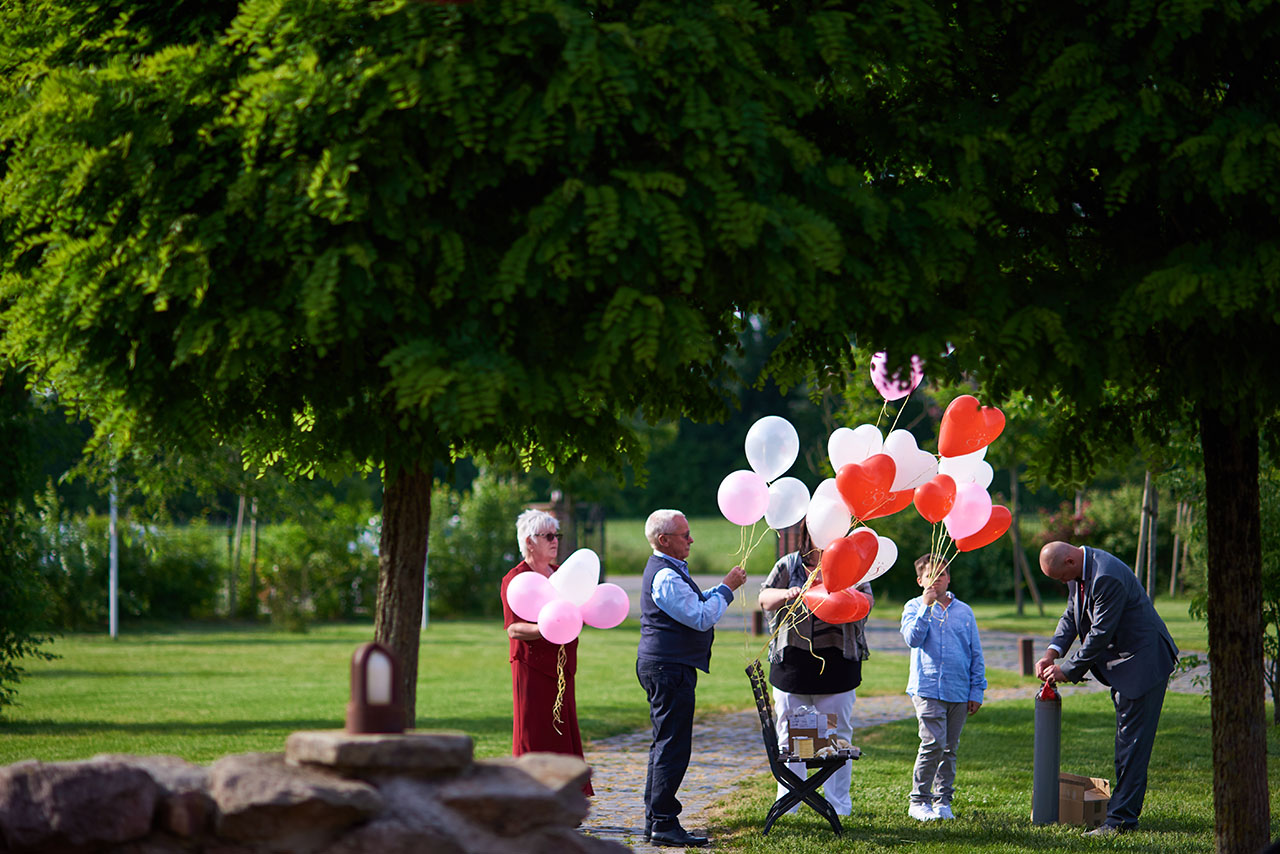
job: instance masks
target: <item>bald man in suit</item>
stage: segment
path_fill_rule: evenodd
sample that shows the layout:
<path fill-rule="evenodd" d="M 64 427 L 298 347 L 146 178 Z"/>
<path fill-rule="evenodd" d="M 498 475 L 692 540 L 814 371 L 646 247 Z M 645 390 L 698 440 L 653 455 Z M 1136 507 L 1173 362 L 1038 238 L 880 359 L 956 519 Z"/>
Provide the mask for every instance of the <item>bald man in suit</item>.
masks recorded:
<path fill-rule="evenodd" d="M 1149 760 L 1169 677 L 1176 665 L 1178 651 L 1168 631 L 1132 570 L 1121 560 L 1102 550 L 1057 541 L 1046 544 L 1040 553 L 1040 566 L 1046 576 L 1069 585 L 1068 602 L 1049 648 L 1035 666 L 1038 677 L 1056 682 L 1078 682 L 1087 672 L 1110 689 L 1116 713 L 1115 770 L 1117 779 L 1104 824 L 1085 835 L 1111 835 L 1135 829 L 1145 796 Z M 1056 662 L 1078 637 L 1080 647 L 1060 664 Z"/>

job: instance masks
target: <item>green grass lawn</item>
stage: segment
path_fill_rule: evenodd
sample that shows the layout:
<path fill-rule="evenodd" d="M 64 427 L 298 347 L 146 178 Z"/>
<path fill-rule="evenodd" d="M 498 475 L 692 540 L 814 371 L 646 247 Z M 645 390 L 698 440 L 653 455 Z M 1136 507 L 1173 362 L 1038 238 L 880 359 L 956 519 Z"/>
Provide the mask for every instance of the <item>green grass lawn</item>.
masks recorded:
<path fill-rule="evenodd" d="M 171 754 L 204 763 L 230 753 L 281 750 L 290 731 L 341 727 L 347 696 L 349 659 L 354 647 L 372 636 L 370 625 L 322 625 L 301 636 L 258 627 L 181 627 L 141 629 L 127 625 L 120 640 L 72 634 L 51 647 L 62 659 L 28 663 L 29 673 L 19 687 L 20 707 L 6 709 L 0 721 L 0 765 L 24 759 L 59 760 L 83 758 L 99 753 Z M 855 766 L 855 813 L 839 841 L 813 813 L 783 819 L 767 838 L 757 832 L 772 797 L 772 783 L 760 773 L 759 744 L 744 745 L 744 767 L 751 770 L 738 791 L 724 801 L 712 824 L 728 851 L 801 853 L 837 850 L 880 851 L 904 846 L 921 851 L 991 850 L 1011 853 L 1081 845 L 1068 828 L 1033 828 L 1027 819 L 1031 766 L 1032 704 L 1025 699 L 987 703 L 962 736 L 957 808 L 959 822 L 921 827 L 905 817 L 906 797 L 917 739 L 913 721 L 889 724 L 859 733 L 866 757 Z M 424 635 L 418 699 L 418 727 L 459 729 L 473 736 L 479 756 L 502 756 L 510 750 L 510 685 L 505 632 L 491 621 L 435 622 Z M 1204 698 L 1170 694 L 1157 743 L 1143 832 L 1102 846 L 1110 849 L 1155 852 L 1212 850 L 1209 707 Z M 583 630 L 577 701 L 584 737 L 594 739 L 647 726 L 647 705 L 633 674 L 637 624 L 629 622 L 612 631 Z M 1064 745 L 1063 769 L 1109 777 L 1115 717 L 1105 694 L 1070 697 L 1063 715 L 1071 738 Z M 717 636 L 711 674 L 699 677 L 699 714 L 753 706 L 742 666 L 759 652 L 763 639 L 725 630 Z M 865 665 L 860 697 L 902 692 L 906 682 L 907 656 L 877 650 Z M 988 670 L 991 688 L 1025 686 L 1030 697 L 1034 682 L 1007 671 Z"/>
<path fill-rule="evenodd" d="M 970 721 L 960 740 L 954 822 L 921 825 L 906 816 L 912 764 L 918 743 L 915 721 L 896 722 L 860 732 L 858 742 L 865 754 L 853 767 L 854 812 L 844 823 L 846 834 L 835 838 L 825 821 L 806 807 L 798 815 L 782 817 L 766 837 L 759 832 L 776 787 L 771 778 L 758 774 L 744 781 L 737 792 L 722 801 L 712 821 L 719 849 L 760 854 L 816 854 L 834 851 L 881 852 L 908 850 L 916 852 L 984 851 L 1008 854 L 1056 849 L 1149 852 L 1212 852 L 1211 748 L 1208 736 L 1209 708 L 1206 698 L 1179 694 L 1167 695 L 1150 769 L 1150 782 L 1139 832 L 1105 842 L 1082 839 L 1080 829 L 1063 826 L 1033 826 L 1029 820 L 1032 761 L 1032 701 L 1016 700 L 988 705 Z M 1106 693 L 1072 696 L 1064 707 L 1063 771 L 1111 778 L 1115 714 Z M 1274 727 L 1269 734 L 1269 776 L 1272 783 L 1272 814 L 1276 817 L 1277 750 L 1280 744 Z M 1280 830 L 1280 822 L 1272 821 L 1273 834 Z"/>
<path fill-rule="evenodd" d="M 140 631 L 127 626 L 117 641 L 98 635 L 69 635 L 50 647 L 61 659 L 28 663 L 28 674 L 19 686 L 19 704 L 0 717 L 0 764 L 29 758 L 56 760 L 83 758 L 100 752 L 169 753 L 203 763 L 229 753 L 280 749 L 292 730 L 341 728 L 348 694 L 349 658 L 356 645 L 372 638 L 369 625 L 323 625 L 302 636 L 257 627 L 227 628 L 188 627 Z M 417 705 L 419 727 L 463 730 L 475 739 L 479 756 L 502 756 L 510 751 L 511 697 L 506 635 L 497 621 L 436 622 L 423 635 Z M 630 621 L 611 631 L 585 629 L 581 642 L 577 701 L 584 738 L 599 738 L 647 725 L 648 706 L 633 672 L 639 625 Z M 764 639 L 724 630 L 718 633 L 711 675 L 699 674 L 700 713 L 749 708 L 753 702 L 743 669 L 747 660 L 761 653 Z M 876 651 L 864 670 L 863 696 L 901 692 L 906 685 L 907 656 Z M 990 671 L 992 688 L 1029 683 L 1014 674 Z"/>

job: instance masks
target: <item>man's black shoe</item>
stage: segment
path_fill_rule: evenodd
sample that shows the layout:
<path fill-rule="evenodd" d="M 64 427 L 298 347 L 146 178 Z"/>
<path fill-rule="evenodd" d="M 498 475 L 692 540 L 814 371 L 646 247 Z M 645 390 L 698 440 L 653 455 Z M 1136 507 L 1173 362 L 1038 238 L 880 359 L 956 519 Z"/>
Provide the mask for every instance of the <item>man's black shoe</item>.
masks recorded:
<path fill-rule="evenodd" d="M 644 828 L 643 837 L 646 842 L 650 841 L 652 836 L 652 825 L 650 821 L 645 821 Z"/>
<path fill-rule="evenodd" d="M 679 826 L 667 831 L 651 831 L 651 842 L 657 846 L 680 847 L 706 847 L 709 843 L 708 837 L 691 834 Z"/>

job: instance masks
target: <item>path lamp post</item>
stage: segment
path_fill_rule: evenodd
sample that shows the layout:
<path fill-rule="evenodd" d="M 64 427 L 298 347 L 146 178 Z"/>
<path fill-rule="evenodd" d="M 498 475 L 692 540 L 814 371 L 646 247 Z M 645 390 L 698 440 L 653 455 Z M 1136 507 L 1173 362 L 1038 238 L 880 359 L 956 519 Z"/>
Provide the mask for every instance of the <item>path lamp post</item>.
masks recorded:
<path fill-rule="evenodd" d="M 400 692 L 400 683 L 396 659 L 388 648 L 371 641 L 358 647 L 352 657 L 350 699 L 347 707 L 345 731 L 354 734 L 383 733 L 402 733 L 405 729 L 405 714 Z"/>

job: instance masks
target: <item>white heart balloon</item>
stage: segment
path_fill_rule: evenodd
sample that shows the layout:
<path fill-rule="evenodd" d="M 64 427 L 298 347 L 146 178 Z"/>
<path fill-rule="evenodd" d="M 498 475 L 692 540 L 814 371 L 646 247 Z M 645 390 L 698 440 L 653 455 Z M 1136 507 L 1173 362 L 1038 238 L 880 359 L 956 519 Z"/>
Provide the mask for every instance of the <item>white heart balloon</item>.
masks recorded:
<path fill-rule="evenodd" d="M 835 501 L 820 497 L 811 500 L 806 518 L 806 523 L 814 548 L 825 549 L 835 540 L 845 535 L 851 523 L 851 515 L 842 501 Z"/>
<path fill-rule="evenodd" d="M 944 458 L 938 463 L 938 473 L 946 474 L 952 477 L 956 484 L 967 483 L 976 483 L 984 489 L 989 489 L 994 473 L 991 465 L 983 460 L 986 451 L 985 447 L 979 451 L 971 454 L 956 457 Z"/>
<path fill-rule="evenodd" d="M 776 530 L 786 528 L 796 524 L 805 517 L 810 501 L 810 494 L 803 482 L 792 476 L 779 479 L 769 486 L 769 503 L 765 515 L 766 523 Z"/>
<path fill-rule="evenodd" d="M 863 424 L 856 428 L 839 428 L 832 433 L 828 443 L 829 457 L 834 471 L 838 472 L 843 466 L 852 463 L 860 463 L 869 457 L 881 453 L 883 448 L 883 438 L 878 428 L 869 424 Z"/>
<path fill-rule="evenodd" d="M 770 415 L 757 420 L 748 431 L 745 441 L 745 452 L 750 467 L 766 481 L 773 481 L 789 469 L 796 460 L 799 450 L 799 439 L 797 431 L 789 421 L 779 416 Z"/>
<path fill-rule="evenodd" d="M 896 562 L 898 555 L 898 549 L 896 545 L 890 538 L 877 535 L 879 547 L 876 558 L 871 567 L 861 580 L 861 582 L 869 582 L 885 574 Z"/>
<path fill-rule="evenodd" d="M 561 598 L 580 606 L 590 599 L 599 582 L 600 564 L 598 555 L 590 549 L 582 548 L 572 553 L 550 577 L 550 582 Z"/>
<path fill-rule="evenodd" d="M 931 480 L 939 471 L 939 461 L 929 452 L 919 449 L 915 437 L 908 430 L 900 430 L 891 431 L 884 441 L 883 452 L 894 460 L 896 468 L 891 490 L 896 491 L 915 488 Z"/>

